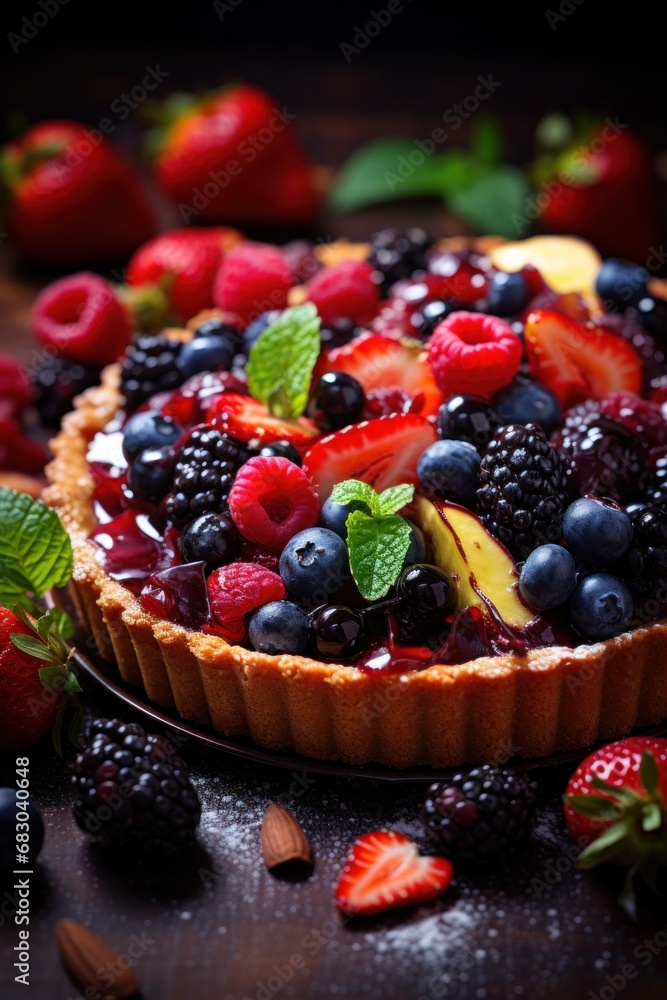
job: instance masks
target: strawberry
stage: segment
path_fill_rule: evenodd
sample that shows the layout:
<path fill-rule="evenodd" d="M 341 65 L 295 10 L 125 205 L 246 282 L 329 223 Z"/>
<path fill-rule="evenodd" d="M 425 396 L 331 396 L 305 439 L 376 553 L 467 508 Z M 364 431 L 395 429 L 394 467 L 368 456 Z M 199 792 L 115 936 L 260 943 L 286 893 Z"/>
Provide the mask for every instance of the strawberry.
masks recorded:
<path fill-rule="evenodd" d="M 61 268 L 126 256 L 155 232 L 156 220 L 140 181 L 115 149 L 101 134 L 72 121 L 55 120 L 42 122 L 5 147 L 2 159 L 4 179 L 8 192 L 7 222 L 10 234 L 26 255 L 41 263 Z"/>
<path fill-rule="evenodd" d="M 351 479 L 356 479 L 369 483 L 378 493 L 389 487 L 403 483 L 418 484 L 417 463 L 422 453 L 437 440 L 436 429 L 426 419 L 412 414 L 394 414 L 347 427 L 317 441 L 306 453 L 303 460 L 303 470 L 309 477 L 322 504 L 329 496 L 335 484 Z"/>
<path fill-rule="evenodd" d="M 288 440 L 302 451 L 310 445 L 319 433 L 315 425 L 305 417 L 301 417 L 294 421 L 285 420 L 272 416 L 267 407 L 251 397 L 232 393 L 225 393 L 218 397 L 214 397 L 207 411 L 207 420 L 214 427 L 228 433 L 239 440 L 246 441 L 257 440 L 264 444 L 280 440 Z"/>
<path fill-rule="evenodd" d="M 132 329 L 129 309 L 117 299 L 113 286 L 103 278 L 90 272 L 81 272 L 57 280 L 45 287 L 35 299 L 31 319 L 33 333 L 38 341 L 68 359 L 84 363 L 104 365 L 115 361 L 129 344 Z"/>
<path fill-rule="evenodd" d="M 444 858 L 419 855 L 416 844 L 404 835 L 393 831 L 380 830 L 360 836 L 352 846 L 334 893 L 335 904 L 348 916 L 366 916 L 392 909 L 432 900 L 443 894 L 450 884 L 453 876 L 452 864 Z"/>
<path fill-rule="evenodd" d="M 319 203 L 311 168 L 290 125 L 291 114 L 285 109 L 280 109 L 269 95 L 254 87 L 238 85 L 186 101 L 180 94 L 164 112 L 173 119 L 158 139 L 155 174 L 160 185 L 178 204 L 183 221 L 188 223 L 194 219 L 224 223 L 269 222 L 290 224 L 312 221 Z"/>
<path fill-rule="evenodd" d="M 138 287 L 149 284 L 160 285 L 166 293 L 171 311 L 176 321 L 185 322 L 202 310 L 213 307 L 213 283 L 223 257 L 229 250 L 244 238 L 239 232 L 229 227 L 177 229 L 158 235 L 139 248 L 130 259 L 126 271 L 126 279 L 129 286 Z"/>
<path fill-rule="evenodd" d="M 524 334 L 530 369 L 535 378 L 549 386 L 565 408 L 588 399 L 601 399 L 612 393 L 624 391 L 640 395 L 643 373 L 641 360 L 633 346 L 621 337 L 602 328 L 579 322 L 560 313 L 544 310 L 537 310 L 530 313 L 526 320 Z"/>
<path fill-rule="evenodd" d="M 636 912 L 633 885 L 634 876 L 639 873 L 651 888 L 655 888 L 656 867 L 667 865 L 667 739 L 637 736 L 619 740 L 596 750 L 581 763 L 569 781 L 564 799 L 566 821 L 571 835 L 584 849 L 578 860 L 578 866 L 587 869 L 606 862 L 627 868 L 628 872 L 619 900 L 634 919 Z"/>
<path fill-rule="evenodd" d="M 340 347 L 323 351 L 315 368 L 314 382 L 327 371 L 341 371 L 353 376 L 360 383 L 366 394 L 375 399 L 379 392 L 383 397 L 393 390 L 401 390 L 412 399 L 409 411 L 424 416 L 436 414 L 444 398 L 436 384 L 431 367 L 417 345 L 409 346 L 392 337 L 377 333 L 364 333 Z M 403 399 L 400 409 L 405 410 L 405 399 Z"/>

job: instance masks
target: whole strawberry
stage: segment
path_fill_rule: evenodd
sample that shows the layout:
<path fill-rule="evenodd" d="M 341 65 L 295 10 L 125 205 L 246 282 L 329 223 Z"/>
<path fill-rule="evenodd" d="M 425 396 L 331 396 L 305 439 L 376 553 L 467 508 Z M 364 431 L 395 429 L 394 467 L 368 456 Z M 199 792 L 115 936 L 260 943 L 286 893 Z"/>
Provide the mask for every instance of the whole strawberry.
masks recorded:
<path fill-rule="evenodd" d="M 164 109 L 160 119 L 172 118 L 166 129 L 156 135 L 155 175 L 160 185 L 177 204 L 183 221 L 190 224 L 205 221 L 243 223 L 254 221 L 294 224 L 313 220 L 320 199 L 313 183 L 312 170 L 291 127 L 291 114 L 260 89 L 242 84 L 187 101 L 182 94 L 173 96 L 171 106 Z"/>
<path fill-rule="evenodd" d="M 654 891 L 659 867 L 667 865 L 667 739 L 644 737 L 631 737 L 614 742 L 595 751 L 584 760 L 571 777 L 564 797 L 566 822 L 572 836 L 583 849 L 577 865 L 585 870 L 607 862 L 627 869 L 627 876 L 619 900 L 633 918 L 636 914 L 633 880 L 638 873 Z"/>
<path fill-rule="evenodd" d="M 76 121 L 55 120 L 42 122 L 5 147 L 2 156 L 2 174 L 8 197 L 7 220 L 10 236 L 27 256 L 40 263 L 62 268 L 125 256 L 152 235 L 156 227 L 154 215 L 141 184 L 126 162 L 106 139 Z"/>

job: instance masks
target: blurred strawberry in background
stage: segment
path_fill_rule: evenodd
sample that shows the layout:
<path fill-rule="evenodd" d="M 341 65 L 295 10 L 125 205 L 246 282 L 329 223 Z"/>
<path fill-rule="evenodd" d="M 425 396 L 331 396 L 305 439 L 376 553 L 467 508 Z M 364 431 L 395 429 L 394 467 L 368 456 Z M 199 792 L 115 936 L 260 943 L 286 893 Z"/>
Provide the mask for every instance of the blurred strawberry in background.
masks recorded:
<path fill-rule="evenodd" d="M 260 89 L 242 84 L 204 95 L 175 94 L 154 114 L 159 126 L 152 132 L 150 145 L 155 158 L 155 176 L 162 189 L 176 202 L 183 222 L 196 224 L 201 222 L 302 224 L 314 220 L 320 199 L 313 180 L 313 171 L 292 128 L 293 114 Z"/>
<path fill-rule="evenodd" d="M 71 121 L 54 120 L 39 123 L 4 148 L 0 163 L 7 201 L 6 217 L 10 236 L 26 256 L 38 263 L 62 268 L 84 263 L 89 264 L 126 256 L 156 231 L 156 220 L 141 183 L 124 159 L 99 131 Z"/>

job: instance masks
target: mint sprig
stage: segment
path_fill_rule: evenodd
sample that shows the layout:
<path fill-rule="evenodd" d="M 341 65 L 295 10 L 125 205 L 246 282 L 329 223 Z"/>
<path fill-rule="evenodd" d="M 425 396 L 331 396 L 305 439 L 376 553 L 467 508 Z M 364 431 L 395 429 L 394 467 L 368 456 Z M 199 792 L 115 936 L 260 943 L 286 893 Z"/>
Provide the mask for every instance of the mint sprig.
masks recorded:
<path fill-rule="evenodd" d="M 0 487 L 0 605 L 10 608 L 17 604 L 32 608 L 32 598 L 41 596 L 49 589 L 66 585 L 70 578 L 72 570 L 72 549 L 71 542 L 56 513 L 40 501 L 8 489 Z"/>
<path fill-rule="evenodd" d="M 321 321 L 316 308 L 311 302 L 286 309 L 260 336 L 251 349 L 246 369 L 250 394 L 268 407 L 272 415 L 280 419 L 292 420 L 302 415 L 306 408 L 312 375 L 321 347 L 320 331 Z"/>
<path fill-rule="evenodd" d="M 335 486 L 331 495 L 332 502 L 353 507 L 346 521 L 348 550 L 352 575 L 362 596 L 368 600 L 377 600 L 385 596 L 394 584 L 402 568 L 410 543 L 410 527 L 407 521 L 396 513 L 412 500 L 415 486 L 404 484 L 389 488 L 379 494 L 368 484 L 358 480 L 348 480 Z"/>

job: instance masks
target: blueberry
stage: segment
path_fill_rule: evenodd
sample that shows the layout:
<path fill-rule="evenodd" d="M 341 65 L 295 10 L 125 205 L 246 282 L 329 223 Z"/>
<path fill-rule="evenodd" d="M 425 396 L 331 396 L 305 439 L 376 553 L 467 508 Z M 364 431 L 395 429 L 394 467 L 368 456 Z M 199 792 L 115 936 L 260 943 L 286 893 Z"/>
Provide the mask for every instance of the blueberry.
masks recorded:
<path fill-rule="evenodd" d="M 470 443 L 481 449 L 486 447 L 500 424 L 498 416 L 492 406 L 481 398 L 470 395 L 459 395 L 451 398 L 440 407 L 438 418 L 440 434 L 443 439 L 453 439 Z"/>
<path fill-rule="evenodd" d="M 596 573 L 585 578 L 579 583 L 572 596 L 570 603 L 570 620 L 573 627 L 584 638 L 594 641 L 603 641 L 628 630 L 631 625 L 633 614 L 633 601 L 629 590 L 622 581 L 607 573 Z"/>
<path fill-rule="evenodd" d="M 194 338 L 202 338 L 217 335 L 226 338 L 234 354 L 244 350 L 245 337 L 243 332 L 235 326 L 219 318 L 209 318 L 199 325 L 194 333 Z"/>
<path fill-rule="evenodd" d="M 182 554 L 187 563 L 204 561 L 209 570 L 229 563 L 240 554 L 242 545 L 240 536 L 229 514 L 225 513 L 206 513 L 196 518 L 187 525 L 182 534 Z"/>
<path fill-rule="evenodd" d="M 534 423 L 541 427 L 548 436 L 555 430 L 562 426 L 563 420 L 560 404 L 555 394 L 546 385 L 526 379 L 518 378 L 498 391 L 492 402 L 502 425 L 515 423 L 523 425 Z"/>
<path fill-rule="evenodd" d="M 422 488 L 444 499 L 464 502 L 472 496 L 477 486 L 481 458 L 474 446 L 466 442 L 446 439 L 435 443 L 425 450 L 419 458 L 417 469 L 419 481 Z"/>
<path fill-rule="evenodd" d="M 602 566 L 610 564 L 623 556 L 631 544 L 633 536 L 632 522 L 625 511 L 612 502 L 590 497 L 583 497 L 573 502 L 567 509 L 563 517 L 562 528 L 563 537 L 573 554 L 584 561 Z"/>
<path fill-rule="evenodd" d="M 211 372 L 230 369 L 236 351 L 230 337 L 225 334 L 214 334 L 207 336 L 198 337 L 183 346 L 177 362 L 183 381 L 201 372 Z"/>
<path fill-rule="evenodd" d="M 406 518 L 408 524 L 410 529 L 410 541 L 408 550 L 403 565 L 407 567 L 424 561 L 426 554 L 426 545 L 423 533 L 413 522 Z"/>
<path fill-rule="evenodd" d="M 642 326 L 648 332 L 662 344 L 667 334 L 667 302 L 662 299 L 657 299 L 650 295 L 642 297 L 633 311 L 628 311 L 628 315 L 632 315 Z"/>
<path fill-rule="evenodd" d="M 292 443 L 286 440 L 279 440 L 263 445 L 257 453 L 258 457 L 281 457 L 286 458 L 294 464 L 301 467 L 302 463 L 301 457 L 299 453 Z"/>
<path fill-rule="evenodd" d="M 31 866 L 35 863 L 40 852 L 44 838 L 44 824 L 40 813 L 33 799 L 17 799 L 16 788 L 4 787 L 0 789 L 0 871 L 8 871 L 18 867 L 16 862 L 17 848 L 17 829 L 26 830 L 17 827 L 17 823 L 27 823 L 29 827 L 27 831 L 29 838 L 26 842 L 29 846 L 28 858 Z"/>
<path fill-rule="evenodd" d="M 309 619 L 307 613 L 297 605 L 287 600 L 281 600 L 268 603 L 259 608 L 251 618 L 248 627 L 249 640 L 256 651 L 269 654 L 279 654 L 284 653 L 297 655 L 305 651 L 309 636 Z"/>
<path fill-rule="evenodd" d="M 279 572 L 288 590 L 297 596 L 310 597 L 324 593 L 325 597 L 334 593 L 349 579 L 349 562 L 346 544 L 339 535 L 330 530 L 318 526 L 298 532 L 286 545 L 281 555 L 279 563 Z"/>
<path fill-rule="evenodd" d="M 334 348 L 342 346 L 346 344 L 357 335 L 362 332 L 354 320 L 347 318 L 340 318 L 328 324 L 324 325 L 320 328 L 320 337 L 322 345 L 328 348 Z"/>
<path fill-rule="evenodd" d="M 574 558 L 569 551 L 560 545 L 550 543 L 539 546 L 530 553 L 521 570 L 519 585 L 520 592 L 528 606 L 539 611 L 553 609 L 564 603 L 571 595 L 576 585 L 576 566 Z"/>
<path fill-rule="evenodd" d="M 399 578 L 397 589 L 400 596 L 411 605 L 422 611 L 427 612 L 444 609 L 448 606 L 450 598 L 450 581 L 446 574 L 436 566 L 422 563 L 410 566 L 403 570 Z"/>
<path fill-rule="evenodd" d="M 450 315 L 454 310 L 452 303 L 441 300 L 434 300 L 424 304 L 421 309 L 413 313 L 411 321 L 417 332 L 423 337 L 429 337 L 438 325 Z"/>
<path fill-rule="evenodd" d="M 604 261 L 596 279 L 595 290 L 609 312 L 623 312 L 628 306 L 636 306 L 640 300 L 648 295 L 647 284 L 649 277 L 649 273 L 646 268 L 633 262 L 616 258 L 610 258 Z"/>
<path fill-rule="evenodd" d="M 498 271 L 493 274 L 489 283 L 486 307 L 486 311 L 493 315 L 504 317 L 512 316 L 520 312 L 527 304 L 531 296 L 530 288 L 522 272 L 508 273 Z"/>
<path fill-rule="evenodd" d="M 347 538 L 346 520 L 353 508 L 349 505 L 340 504 L 333 502 L 329 497 L 324 503 L 321 509 L 319 520 L 322 527 L 334 532 L 343 539 Z"/>
<path fill-rule="evenodd" d="M 127 482 L 132 492 L 138 499 L 149 502 L 157 503 L 169 492 L 172 482 L 175 458 L 175 454 L 172 448 L 168 446 L 159 449 L 150 448 L 140 453 L 133 461 L 128 470 Z"/>
<path fill-rule="evenodd" d="M 277 309 L 269 311 L 263 313 L 246 326 L 244 337 L 244 350 L 248 354 L 262 333 L 279 318 L 282 311 Z"/>
<path fill-rule="evenodd" d="M 157 411 L 146 410 L 136 414 L 127 421 L 123 429 L 123 452 L 128 463 L 132 463 L 135 458 L 142 452 L 148 449 L 161 448 L 175 444 L 184 432 L 182 428 L 171 418 Z"/>
<path fill-rule="evenodd" d="M 362 386 L 354 377 L 344 372 L 330 371 L 323 374 L 314 387 L 308 407 L 308 414 L 322 430 L 329 431 L 336 430 L 360 420 L 365 401 L 365 396 Z"/>
<path fill-rule="evenodd" d="M 317 649 L 321 655 L 331 657 L 349 657 L 358 651 L 364 632 L 363 620 L 361 614 L 355 609 L 342 605 L 329 605 L 318 609 L 313 615 L 311 621 L 311 626 Z"/>

